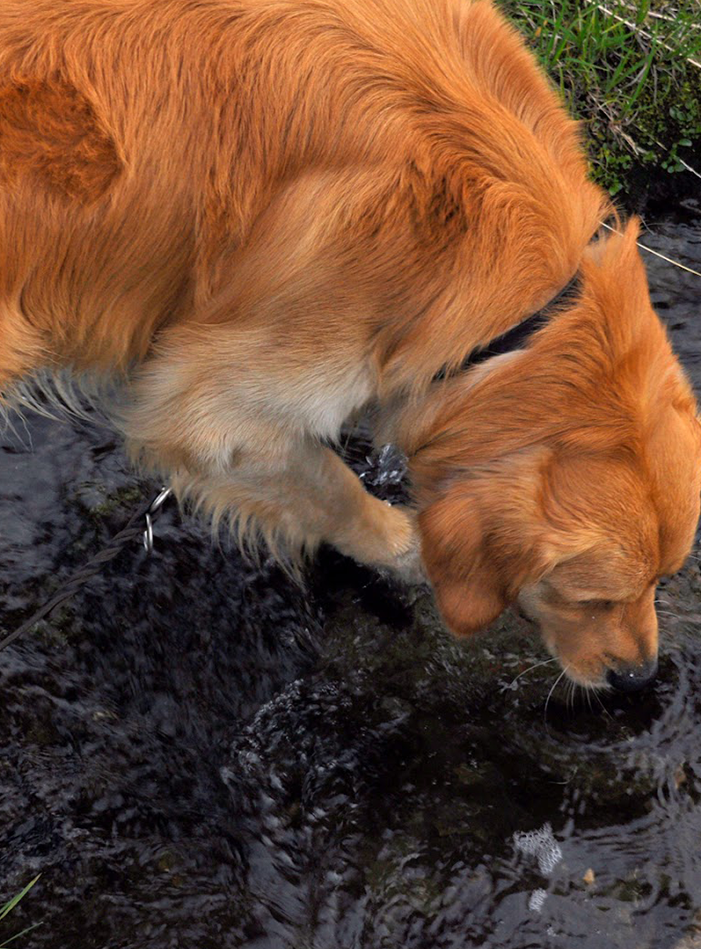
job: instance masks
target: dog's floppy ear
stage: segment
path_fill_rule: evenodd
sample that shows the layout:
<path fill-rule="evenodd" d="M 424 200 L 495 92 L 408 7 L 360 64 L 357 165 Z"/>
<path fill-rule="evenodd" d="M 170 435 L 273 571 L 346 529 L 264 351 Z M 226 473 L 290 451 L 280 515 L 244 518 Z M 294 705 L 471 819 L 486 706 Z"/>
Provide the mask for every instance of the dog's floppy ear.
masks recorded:
<path fill-rule="evenodd" d="M 458 635 L 468 635 L 490 624 L 514 601 L 525 586 L 539 582 L 552 568 L 559 556 L 558 538 L 548 521 L 543 506 L 545 477 L 553 460 L 548 452 L 537 450 L 506 458 L 486 471 L 465 472 L 423 509 L 419 516 L 424 565 L 435 592 L 437 604 L 448 626 Z"/>
<path fill-rule="evenodd" d="M 509 604 L 509 594 L 501 571 L 491 555 L 489 535 L 476 502 L 455 490 L 428 507 L 419 517 L 423 561 L 434 590 L 438 607 L 446 623 L 453 632 L 459 635 L 468 635 L 491 623 Z"/>

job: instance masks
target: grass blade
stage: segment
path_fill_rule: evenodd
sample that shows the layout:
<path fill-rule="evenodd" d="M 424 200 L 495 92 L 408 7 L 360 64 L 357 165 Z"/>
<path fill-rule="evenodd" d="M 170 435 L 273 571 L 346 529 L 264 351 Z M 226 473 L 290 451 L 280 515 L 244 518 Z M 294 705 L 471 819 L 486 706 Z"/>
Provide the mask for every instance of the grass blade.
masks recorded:
<path fill-rule="evenodd" d="M 4 905 L 0 910 L 0 920 L 4 919 L 17 905 L 27 894 L 31 890 L 41 877 L 39 873 L 23 890 Z"/>
<path fill-rule="evenodd" d="M 40 922 L 32 925 L 27 928 L 21 932 L 11 937 L 5 941 L 0 945 L 0 949 L 4 949 L 17 939 L 27 934 L 43 924 Z"/>

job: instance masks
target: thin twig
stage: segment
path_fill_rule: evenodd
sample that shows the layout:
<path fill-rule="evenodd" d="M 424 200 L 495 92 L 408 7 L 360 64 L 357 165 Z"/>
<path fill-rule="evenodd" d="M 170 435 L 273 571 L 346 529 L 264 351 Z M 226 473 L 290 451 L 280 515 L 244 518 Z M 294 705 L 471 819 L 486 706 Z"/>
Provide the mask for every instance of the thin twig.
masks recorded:
<path fill-rule="evenodd" d="M 646 246 L 637 241 L 637 246 L 646 251 L 686 271 L 699 277 L 701 277 L 701 273 Z M 622 233 L 604 222 L 601 222 L 601 225 L 608 230 L 620 235 Z"/>
<path fill-rule="evenodd" d="M 586 3 L 598 9 L 602 12 L 625 25 L 635 33 L 640 36 L 648 40 L 656 39 L 659 44 L 669 51 L 674 53 L 678 52 L 674 48 L 662 41 L 656 38 L 644 30 L 640 29 L 637 25 L 613 12 L 602 4 L 592 0 L 585 0 Z M 684 57 L 686 61 L 698 68 L 701 69 L 701 62 L 689 57 Z"/>
<path fill-rule="evenodd" d="M 692 173 L 701 179 L 701 174 L 689 165 L 685 160 L 678 156 L 677 155 L 677 159 L 685 168 L 685 169 Z"/>
<path fill-rule="evenodd" d="M 697 170 L 692 167 L 683 159 L 677 155 L 676 159 L 679 163 L 683 165 L 685 169 L 701 179 L 701 174 Z M 655 139 L 655 143 L 662 148 L 666 148 L 662 143 Z"/>
<path fill-rule="evenodd" d="M 663 20 L 672 23 L 676 23 L 675 18 L 659 12 L 651 10 L 649 10 L 646 16 L 651 18 Z M 692 29 L 701 30 L 701 24 L 691 23 L 687 23 L 686 26 Z M 635 7 L 627 3 L 621 4 L 632 12 L 636 12 Z"/>

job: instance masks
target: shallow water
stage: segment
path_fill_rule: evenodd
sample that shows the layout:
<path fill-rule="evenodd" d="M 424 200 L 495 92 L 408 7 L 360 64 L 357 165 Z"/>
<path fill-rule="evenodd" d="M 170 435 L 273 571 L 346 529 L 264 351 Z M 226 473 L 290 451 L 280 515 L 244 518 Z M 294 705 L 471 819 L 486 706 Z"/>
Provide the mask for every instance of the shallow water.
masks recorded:
<path fill-rule="evenodd" d="M 157 525 L 155 554 L 132 549 L 47 624 L 0 656 L 0 832 L 2 843 L 0 903 L 40 871 L 43 878 L 0 931 L 0 942 L 33 921 L 43 925 L 12 945 L 64 949 L 234 949 L 439 949 L 561 947 L 638 949 L 701 945 L 701 863 L 701 576 L 694 560 L 659 592 L 663 641 L 659 680 L 642 696 L 570 701 L 553 663 L 526 670 L 547 658 L 530 626 L 509 614 L 486 636 L 459 644 L 441 629 L 425 592 L 401 590 L 327 551 L 321 553 L 304 594 L 273 565 L 247 566 L 235 551 L 211 546 L 205 529 L 169 507 Z M 110 433 L 85 423 L 57 424 L 34 417 L 0 443 L 0 617 L 10 630 L 123 525 L 140 498 L 153 488 L 135 479 Z M 646 255 L 655 302 L 701 392 L 701 280 Z M 701 208 L 689 202 L 670 220 L 654 220 L 647 244 L 701 269 Z M 398 496 L 395 460 L 368 463 L 357 449 L 356 462 L 367 483 L 388 498 Z"/>

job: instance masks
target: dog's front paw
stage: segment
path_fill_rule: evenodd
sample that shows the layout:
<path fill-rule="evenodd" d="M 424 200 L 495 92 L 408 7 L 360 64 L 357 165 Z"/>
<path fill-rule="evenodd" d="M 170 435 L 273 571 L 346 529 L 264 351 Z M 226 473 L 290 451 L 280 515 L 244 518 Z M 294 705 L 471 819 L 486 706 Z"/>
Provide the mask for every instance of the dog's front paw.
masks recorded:
<path fill-rule="evenodd" d="M 346 543 L 338 544 L 340 550 L 359 562 L 391 574 L 404 582 L 413 584 L 426 582 L 421 556 L 421 547 L 416 516 L 411 508 L 398 505 L 392 506 L 368 495 L 367 504 L 362 517 L 356 521 L 344 539 Z"/>
<path fill-rule="evenodd" d="M 384 569 L 403 583 L 410 585 L 418 585 L 427 584 L 428 580 L 421 555 L 421 547 L 417 536 L 414 542 L 410 548 L 396 556 L 393 563 L 387 565 Z"/>

